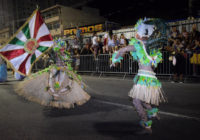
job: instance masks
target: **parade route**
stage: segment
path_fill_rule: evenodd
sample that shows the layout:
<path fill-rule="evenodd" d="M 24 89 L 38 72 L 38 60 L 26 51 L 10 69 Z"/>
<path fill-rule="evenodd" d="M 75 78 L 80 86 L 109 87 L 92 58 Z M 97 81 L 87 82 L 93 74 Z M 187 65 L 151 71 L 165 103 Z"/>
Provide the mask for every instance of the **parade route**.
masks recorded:
<path fill-rule="evenodd" d="M 184 84 L 166 82 L 162 82 L 164 90 L 168 98 L 168 103 L 162 104 L 160 107 L 160 113 L 161 121 L 154 120 L 152 125 L 153 133 L 151 136 L 145 135 L 136 135 L 136 132 L 140 129 L 138 123 L 139 119 L 132 105 L 131 100 L 128 96 L 128 92 L 132 86 L 132 79 L 127 79 L 123 80 L 119 78 L 102 78 L 87 76 L 83 76 L 84 82 L 88 85 L 87 89 L 88 93 L 92 96 L 91 100 L 82 106 L 77 107 L 73 109 L 58 109 L 42 106 L 36 103 L 30 102 L 19 96 L 14 92 L 13 87 L 18 81 L 14 80 L 13 76 L 9 75 L 8 81 L 4 83 L 0 83 L 0 139 L 3 140 L 95 140 L 126 140 L 133 139 L 137 140 L 141 139 L 148 140 L 158 140 L 189 139 L 200 136 L 199 132 L 200 126 L 200 93 L 199 95 L 200 88 L 200 84 L 196 83 L 182 83 Z"/>

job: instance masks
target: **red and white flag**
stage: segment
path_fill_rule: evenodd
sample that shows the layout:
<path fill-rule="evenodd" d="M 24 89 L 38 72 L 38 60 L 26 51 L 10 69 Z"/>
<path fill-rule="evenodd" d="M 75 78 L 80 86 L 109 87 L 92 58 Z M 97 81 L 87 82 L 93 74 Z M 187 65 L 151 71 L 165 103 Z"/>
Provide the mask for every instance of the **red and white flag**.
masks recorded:
<path fill-rule="evenodd" d="M 31 16 L 25 23 L 10 40 L 7 44 L 0 49 L 0 55 L 10 64 L 13 69 L 23 75 L 29 75 L 31 72 L 32 67 L 35 62 L 47 51 L 53 46 L 53 39 L 49 31 L 40 14 L 38 10 L 35 10 Z"/>

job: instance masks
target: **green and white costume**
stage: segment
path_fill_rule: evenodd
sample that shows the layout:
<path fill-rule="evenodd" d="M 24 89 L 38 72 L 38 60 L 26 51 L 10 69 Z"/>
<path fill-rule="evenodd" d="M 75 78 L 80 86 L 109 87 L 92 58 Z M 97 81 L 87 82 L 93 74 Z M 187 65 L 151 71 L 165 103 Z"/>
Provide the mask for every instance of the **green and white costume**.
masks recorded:
<path fill-rule="evenodd" d="M 146 51 L 146 50 L 145 46 L 142 41 L 141 41 L 134 38 L 132 39 L 131 40 L 129 45 L 130 45 L 134 46 L 134 50 L 130 52 L 132 56 L 135 61 L 138 61 L 139 65 L 140 68 L 139 68 L 138 72 L 133 81 L 134 83 L 133 88 L 130 90 L 129 95 L 130 97 L 139 99 L 147 103 L 155 105 L 159 105 L 160 102 L 165 101 L 161 87 L 161 84 L 157 78 L 155 73 L 153 71 L 149 70 L 152 67 L 157 67 L 158 63 L 161 62 L 162 58 L 162 54 L 158 49 L 157 51 L 155 50 L 150 51 L 150 56 Z M 113 55 L 112 60 L 113 63 L 119 62 L 124 58 L 120 56 L 119 56 L 119 52 L 115 52 Z M 142 67 L 146 68 L 150 67 L 149 68 L 148 70 L 142 68 Z M 117 53 L 118 55 L 119 57 L 117 57 Z"/>
<path fill-rule="evenodd" d="M 164 94 L 161 87 L 161 84 L 157 78 L 155 72 L 154 74 L 153 68 L 156 68 L 162 60 L 162 54 L 158 48 L 159 48 L 166 43 L 166 23 L 159 19 L 145 19 L 144 20 L 140 19 L 137 23 L 134 28 L 135 32 L 135 38 L 131 39 L 129 46 L 122 48 L 118 51 L 113 54 L 112 59 L 112 65 L 118 62 L 119 64 L 123 57 L 123 53 L 130 52 L 134 60 L 138 62 L 139 68 L 138 72 L 133 80 L 134 84 L 132 88 L 129 93 L 129 96 L 133 98 L 133 103 L 139 116 L 141 120 L 140 125 L 147 130 L 149 134 L 153 131 L 151 131 L 152 120 L 149 120 L 153 117 L 157 117 L 158 109 L 156 108 L 152 108 L 151 105 L 155 105 L 158 106 L 162 102 L 167 101 L 163 94 Z"/>
<path fill-rule="evenodd" d="M 23 81 L 19 83 L 15 86 L 15 90 L 19 95 L 23 96 L 29 100 L 40 104 L 45 106 L 49 106 L 59 108 L 72 108 L 76 105 L 80 106 L 87 102 L 90 98 L 90 96 L 85 90 L 85 85 L 82 81 L 81 77 L 74 71 L 69 62 L 70 60 L 70 56 L 69 52 L 66 51 L 64 47 L 65 46 L 65 42 L 61 40 L 57 40 L 55 43 L 54 50 L 51 54 L 53 59 L 56 63 L 36 73 L 33 73 Z"/>

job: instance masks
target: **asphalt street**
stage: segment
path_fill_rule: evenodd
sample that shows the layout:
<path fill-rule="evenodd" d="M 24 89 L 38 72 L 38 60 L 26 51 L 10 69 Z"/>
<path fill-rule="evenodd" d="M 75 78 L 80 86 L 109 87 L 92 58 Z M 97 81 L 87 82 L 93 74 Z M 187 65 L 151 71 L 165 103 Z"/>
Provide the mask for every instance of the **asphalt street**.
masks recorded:
<path fill-rule="evenodd" d="M 161 121 L 154 120 L 152 128 L 153 130 L 153 135 L 136 135 L 136 132 L 141 129 L 138 124 L 139 119 L 132 105 L 131 99 L 127 95 L 132 86 L 132 80 L 128 79 L 123 80 L 119 78 L 102 78 L 87 76 L 83 76 L 84 82 L 88 85 L 87 89 L 88 93 L 92 96 L 91 100 L 82 106 L 76 107 L 73 109 L 58 109 L 42 106 L 36 103 L 30 102 L 19 96 L 14 92 L 13 87 L 18 81 L 14 80 L 13 76 L 9 75 L 8 81 L 4 83 L 0 83 L 0 140 L 127 140 L 131 139 L 138 140 L 144 139 L 145 140 L 153 140 L 194 139 L 197 135 L 197 140 L 200 135 L 200 83 L 182 83 L 184 84 L 166 82 L 162 82 L 163 88 L 168 98 L 168 103 L 160 105 L 160 113 Z"/>

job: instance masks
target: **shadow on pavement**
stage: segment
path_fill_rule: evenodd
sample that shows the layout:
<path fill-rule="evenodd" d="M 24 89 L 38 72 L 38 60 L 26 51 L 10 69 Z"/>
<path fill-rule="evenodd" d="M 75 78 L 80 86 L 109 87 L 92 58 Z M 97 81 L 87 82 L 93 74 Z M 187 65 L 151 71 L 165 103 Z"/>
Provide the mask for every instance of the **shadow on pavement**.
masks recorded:
<path fill-rule="evenodd" d="M 4 82 L 2 83 L 0 83 L 0 85 L 11 85 Z"/>
<path fill-rule="evenodd" d="M 96 102 L 91 98 L 88 102 L 81 106 L 75 106 L 75 108 L 67 109 L 61 109 L 49 107 L 44 107 L 43 112 L 44 116 L 49 117 L 57 117 L 68 116 L 81 115 L 94 113 L 101 112 L 109 112 L 113 110 L 119 109 L 118 107 L 112 106 L 107 105 L 102 103 Z"/>
<path fill-rule="evenodd" d="M 136 137 L 136 133 L 141 130 L 141 129 L 139 125 L 132 122 L 124 121 L 126 122 L 122 122 L 116 121 L 118 122 L 103 122 L 94 124 L 94 127 L 97 131 L 99 133 L 102 135 L 106 135 L 114 137 L 121 139 L 121 137 L 128 137 L 133 136 L 135 135 Z"/>
<path fill-rule="evenodd" d="M 8 82 L 20 82 L 24 80 L 20 80 L 12 79 L 14 80 L 5 81 Z"/>

